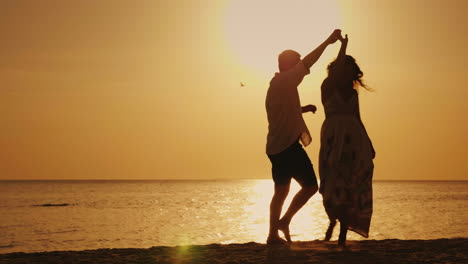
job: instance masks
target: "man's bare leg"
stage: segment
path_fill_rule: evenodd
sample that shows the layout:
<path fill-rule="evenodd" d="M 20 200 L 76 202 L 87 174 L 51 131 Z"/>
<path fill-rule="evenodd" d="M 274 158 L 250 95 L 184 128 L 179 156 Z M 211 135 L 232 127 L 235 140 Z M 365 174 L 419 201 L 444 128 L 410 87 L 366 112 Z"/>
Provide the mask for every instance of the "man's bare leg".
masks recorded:
<path fill-rule="evenodd" d="M 291 239 L 289 229 L 289 225 L 293 217 L 307 202 L 316 192 L 317 192 L 318 188 L 315 184 L 314 186 L 308 186 L 302 187 L 300 191 L 296 194 L 291 203 L 287 211 L 284 216 L 280 220 L 277 228 L 283 232 L 288 242 L 291 242 Z"/>
<path fill-rule="evenodd" d="M 325 234 L 325 238 L 324 241 L 330 241 L 331 238 L 333 233 L 334 228 L 336 224 L 336 219 L 330 219 L 329 227 L 328 228 Z"/>
<path fill-rule="evenodd" d="M 290 184 L 275 184 L 275 190 L 270 205 L 270 225 L 269 234 L 267 240 L 267 244 L 283 243 L 285 241 L 279 237 L 278 230 L 278 224 L 284 202 L 289 192 Z"/>

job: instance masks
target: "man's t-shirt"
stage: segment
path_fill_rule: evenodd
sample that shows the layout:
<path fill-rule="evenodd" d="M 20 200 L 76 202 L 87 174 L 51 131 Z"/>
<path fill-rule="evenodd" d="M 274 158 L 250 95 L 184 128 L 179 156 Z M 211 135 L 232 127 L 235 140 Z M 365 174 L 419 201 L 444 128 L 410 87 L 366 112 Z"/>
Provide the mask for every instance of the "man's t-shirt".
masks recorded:
<path fill-rule="evenodd" d="M 297 87 L 302 81 L 305 75 L 309 74 L 310 70 L 304 66 L 303 62 L 301 61 L 290 70 L 284 72 L 276 73 L 270 82 L 270 86 L 267 93 L 265 104 L 269 123 L 266 149 L 266 153 L 269 155 L 280 153 L 299 139 L 304 146 L 310 145 L 311 137 L 307 127 L 302 116 L 302 111 Z"/>

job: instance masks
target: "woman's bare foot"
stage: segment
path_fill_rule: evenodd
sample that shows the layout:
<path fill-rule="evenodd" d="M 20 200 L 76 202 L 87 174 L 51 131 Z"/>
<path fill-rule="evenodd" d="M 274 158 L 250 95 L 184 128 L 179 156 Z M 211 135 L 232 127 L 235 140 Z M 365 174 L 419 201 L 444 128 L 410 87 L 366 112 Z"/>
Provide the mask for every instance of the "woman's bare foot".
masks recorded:
<path fill-rule="evenodd" d="M 341 252 L 346 251 L 350 251 L 348 247 L 347 248 L 345 244 L 338 244 L 338 251 L 343 251 Z"/>
<path fill-rule="evenodd" d="M 346 240 L 338 240 L 338 246 L 341 247 L 345 248 L 346 246 Z"/>
<path fill-rule="evenodd" d="M 287 241 L 290 243 L 292 242 L 291 239 L 289 227 L 289 223 L 287 223 L 284 221 L 280 220 L 278 225 L 278 229 L 283 233 Z"/>

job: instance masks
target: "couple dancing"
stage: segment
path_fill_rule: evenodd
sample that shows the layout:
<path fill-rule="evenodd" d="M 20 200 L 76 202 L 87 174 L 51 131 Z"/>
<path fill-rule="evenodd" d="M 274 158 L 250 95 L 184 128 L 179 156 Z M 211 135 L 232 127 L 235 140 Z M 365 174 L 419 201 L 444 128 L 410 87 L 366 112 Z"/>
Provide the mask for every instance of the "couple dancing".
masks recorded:
<path fill-rule="evenodd" d="M 291 242 L 289 225 L 293 217 L 318 190 L 323 195 L 323 204 L 330 221 L 330 224 L 325 234 L 325 240 L 330 240 L 336 221 L 340 222 L 339 246 L 345 247 L 347 231 L 351 230 L 367 238 L 372 214 L 372 184 L 374 149 L 360 117 L 358 95 L 356 89 L 360 86 L 367 88 L 361 80 L 363 74 L 353 58 L 346 54 L 348 39 L 347 35 L 343 38 L 340 30 L 335 30 L 326 41 L 301 60 L 300 54 L 291 50 L 284 51 L 278 56 L 279 70 L 271 80 L 266 99 L 266 107 L 269 125 L 266 152 L 272 164 L 272 175 L 275 185 L 274 193 L 270 206 L 270 227 L 267 244 L 286 243 L 279 235 L 279 231 L 283 232 L 288 242 Z M 302 116 L 303 113 L 316 111 L 316 107 L 312 105 L 301 107 L 297 88 L 311 67 L 319 58 L 327 46 L 338 40 L 342 43 L 337 59 L 328 65 L 328 76 L 323 82 L 321 88 L 321 97 L 326 117 L 321 130 L 321 144 L 319 158 L 320 188 L 318 186 L 313 166 L 303 147 L 309 145 L 312 139 Z M 283 204 L 288 194 L 292 177 L 302 186 L 293 199 L 285 214 L 280 218 Z"/>

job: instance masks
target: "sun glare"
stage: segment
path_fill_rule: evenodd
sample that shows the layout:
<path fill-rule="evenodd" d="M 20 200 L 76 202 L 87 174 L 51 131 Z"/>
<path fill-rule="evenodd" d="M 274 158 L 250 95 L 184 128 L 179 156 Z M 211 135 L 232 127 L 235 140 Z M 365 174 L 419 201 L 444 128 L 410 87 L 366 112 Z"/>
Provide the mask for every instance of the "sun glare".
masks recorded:
<path fill-rule="evenodd" d="M 339 27 L 339 11 L 337 3 L 333 0 L 292 0 L 288 1 L 266 0 L 234 0 L 227 5 L 225 17 L 225 36 L 227 44 L 238 62 L 261 74 L 270 73 L 277 71 L 277 54 L 286 49 L 294 49 L 303 55 L 310 51 L 323 41 L 334 29 Z"/>

